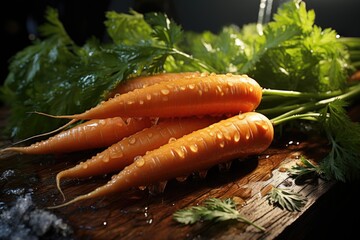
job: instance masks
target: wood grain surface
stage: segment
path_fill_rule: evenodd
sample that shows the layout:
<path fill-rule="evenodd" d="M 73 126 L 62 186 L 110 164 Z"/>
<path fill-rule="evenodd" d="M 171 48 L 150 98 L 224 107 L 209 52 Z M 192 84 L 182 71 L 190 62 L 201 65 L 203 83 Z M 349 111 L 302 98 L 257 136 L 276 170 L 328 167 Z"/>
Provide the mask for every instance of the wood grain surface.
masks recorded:
<path fill-rule="evenodd" d="M 124 193 L 116 194 L 99 199 L 82 201 L 66 207 L 50 210 L 54 214 L 63 219 L 73 228 L 73 239 L 235 239 L 288 239 L 302 239 L 310 231 L 307 222 L 316 203 L 326 193 L 338 183 L 324 181 L 318 178 L 314 181 L 299 183 L 290 178 L 286 170 L 299 160 L 300 155 L 304 154 L 314 161 L 319 160 L 326 152 L 326 141 L 320 136 L 308 135 L 292 130 L 275 139 L 271 147 L 261 155 L 239 160 L 235 159 L 229 165 L 215 167 L 209 170 L 205 178 L 195 174 L 182 181 L 172 180 L 168 182 L 163 193 L 151 193 L 147 190 L 134 189 Z M 62 198 L 55 185 L 55 175 L 59 172 L 89 158 L 98 151 L 91 151 L 62 155 L 29 156 L 17 154 L 10 154 L 1 157 L 0 166 L 1 172 L 12 169 L 15 173 L 10 180 L 1 182 L 0 201 L 9 205 L 19 195 L 8 193 L 19 188 L 23 192 L 31 192 L 37 207 L 44 209 L 49 206 L 62 203 Z M 241 214 L 257 224 L 263 226 L 266 230 L 262 232 L 253 227 L 240 222 L 225 222 L 219 223 L 203 222 L 188 226 L 177 223 L 173 220 L 172 215 L 175 211 L 183 208 L 200 204 L 209 197 L 224 198 L 234 197 L 239 206 Z M 270 205 L 266 198 L 268 186 L 281 186 L 303 195 L 309 200 L 300 212 L 290 212 Z M 62 185 L 65 194 L 69 200 L 78 195 L 86 193 L 110 179 L 111 174 L 84 180 L 66 180 Z M 7 112 L 4 108 L 1 112 L 0 124 L 4 125 L 6 120 Z M 5 146 L 11 143 L 8 139 L 2 138 L 0 145 Z"/>

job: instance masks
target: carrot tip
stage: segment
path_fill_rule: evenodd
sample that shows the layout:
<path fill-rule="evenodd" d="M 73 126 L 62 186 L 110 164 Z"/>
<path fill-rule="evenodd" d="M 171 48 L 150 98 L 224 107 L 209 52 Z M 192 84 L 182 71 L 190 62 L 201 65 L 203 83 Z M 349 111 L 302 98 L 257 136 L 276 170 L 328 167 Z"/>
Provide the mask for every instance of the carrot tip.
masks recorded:
<path fill-rule="evenodd" d="M 54 205 L 56 206 L 50 206 L 46 208 L 48 209 L 54 209 L 64 207 L 79 201 L 82 200 L 86 199 L 89 197 L 87 196 L 88 194 L 84 195 L 81 195 L 69 201 L 62 204 Z"/>
<path fill-rule="evenodd" d="M 66 198 L 61 188 L 60 183 L 60 176 L 59 173 L 56 177 L 56 184 L 57 188 L 61 194 L 63 198 L 63 201 L 67 200 L 66 199 Z"/>
<path fill-rule="evenodd" d="M 11 146 L 13 146 L 27 141 L 31 140 L 35 138 L 46 136 L 57 132 L 60 131 L 74 123 L 78 121 L 78 119 L 73 119 L 71 120 L 67 123 L 54 130 L 44 133 L 36 135 L 30 137 L 19 141 L 12 144 Z"/>

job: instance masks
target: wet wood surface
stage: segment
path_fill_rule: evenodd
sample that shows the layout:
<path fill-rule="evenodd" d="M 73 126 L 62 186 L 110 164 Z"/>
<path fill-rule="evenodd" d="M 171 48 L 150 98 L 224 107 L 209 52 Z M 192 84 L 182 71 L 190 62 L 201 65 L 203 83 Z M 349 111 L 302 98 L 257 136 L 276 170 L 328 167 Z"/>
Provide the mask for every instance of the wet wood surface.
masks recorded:
<path fill-rule="evenodd" d="M 209 170 L 205 178 L 195 174 L 182 181 L 171 180 L 167 184 L 163 193 L 151 193 L 147 190 L 134 189 L 128 192 L 116 194 L 99 199 L 82 201 L 66 207 L 49 210 L 61 218 L 73 228 L 73 239 L 258 239 L 303 239 L 313 226 L 311 219 L 318 219 L 319 215 L 313 213 L 324 214 L 317 205 L 325 195 L 337 188 L 338 183 L 317 179 L 313 181 L 298 183 L 288 175 L 286 169 L 298 163 L 300 155 L 304 155 L 317 162 L 326 152 L 326 142 L 322 136 L 306 135 L 292 130 L 291 134 L 285 134 L 275 140 L 270 148 L 261 155 L 241 160 L 232 160 L 231 165 L 215 167 Z M 60 171 L 87 159 L 98 151 L 89 151 L 63 155 L 29 156 L 16 154 L 3 156 L 0 162 L 1 174 L 10 169 L 14 173 L 9 179 L 1 182 L 0 201 L 6 204 L 10 204 L 19 195 L 30 191 L 38 208 L 43 208 L 62 203 L 62 198 L 55 185 L 55 175 Z M 239 210 L 242 215 L 266 229 L 263 233 L 253 227 L 240 222 L 231 222 L 221 223 L 203 222 L 188 226 L 177 223 L 173 220 L 172 215 L 176 210 L 200 204 L 209 197 L 224 198 L 234 197 L 239 206 Z M 283 187 L 301 194 L 307 198 L 307 204 L 298 212 L 289 212 L 269 204 L 266 197 L 268 186 Z M 84 180 L 69 180 L 64 182 L 62 186 L 67 199 L 86 193 L 110 179 L 111 174 Z M 0 123 L 3 127 L 6 120 L 7 112 L 3 109 L 0 116 Z M 1 143 L 2 147 L 9 144 L 9 140 L 2 138 Z"/>

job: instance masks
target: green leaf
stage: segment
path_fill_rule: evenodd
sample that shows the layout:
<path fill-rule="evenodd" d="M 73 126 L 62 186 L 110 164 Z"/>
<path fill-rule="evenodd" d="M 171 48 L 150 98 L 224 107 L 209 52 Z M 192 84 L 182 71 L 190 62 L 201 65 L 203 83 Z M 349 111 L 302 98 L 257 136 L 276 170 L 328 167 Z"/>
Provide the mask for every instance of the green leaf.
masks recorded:
<path fill-rule="evenodd" d="M 337 100 L 336 101 L 329 103 L 322 111 L 321 125 L 324 127 L 331 146 L 331 149 L 329 153 L 321 163 L 320 166 L 328 178 L 332 178 L 344 182 L 358 180 L 360 177 L 360 123 L 351 121 L 345 110 L 346 104 L 343 100 Z"/>
<path fill-rule="evenodd" d="M 307 199 L 300 194 L 294 192 L 290 190 L 279 188 L 273 187 L 269 192 L 267 195 L 267 199 L 269 203 L 269 204 L 280 207 L 282 209 L 293 212 L 294 211 L 301 211 L 301 209 L 306 203 Z"/>
<path fill-rule="evenodd" d="M 252 225 L 262 231 L 266 230 L 262 227 L 257 225 L 246 218 L 242 216 L 236 208 L 235 202 L 230 198 L 223 200 L 216 198 L 210 198 L 205 200 L 201 206 L 195 206 L 183 209 L 176 211 L 173 215 L 173 219 L 179 223 L 188 224 L 193 224 L 197 222 L 202 220 L 207 221 L 213 221 L 217 222 L 222 221 L 235 220 L 243 222 Z"/>

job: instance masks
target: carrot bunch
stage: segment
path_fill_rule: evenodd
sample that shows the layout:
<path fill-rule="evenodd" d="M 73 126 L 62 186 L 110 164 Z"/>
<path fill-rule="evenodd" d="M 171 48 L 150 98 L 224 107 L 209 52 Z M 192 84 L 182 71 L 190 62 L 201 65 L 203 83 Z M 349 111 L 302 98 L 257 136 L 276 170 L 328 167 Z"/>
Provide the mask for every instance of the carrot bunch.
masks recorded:
<path fill-rule="evenodd" d="M 26 147 L 10 147 L 0 151 L 15 151 L 27 154 L 42 154 L 77 151 L 94 148 L 106 148 L 86 161 L 58 173 L 56 177 L 56 184 L 61 193 L 60 183 L 63 178 L 80 178 L 109 173 L 116 173 L 109 182 L 89 193 L 55 207 L 64 206 L 77 201 L 106 195 L 111 193 L 125 191 L 135 187 L 146 186 L 206 170 L 218 164 L 225 163 L 234 159 L 259 154 L 269 147 L 273 139 L 274 130 L 271 121 L 263 115 L 254 111 L 260 103 L 262 96 L 262 88 L 255 80 L 245 75 L 184 73 L 167 73 L 130 79 L 118 87 L 108 100 L 82 113 L 72 115 L 50 116 L 56 118 L 66 118 L 72 121 L 85 120 L 82 124 L 73 127 L 45 140 Z"/>

